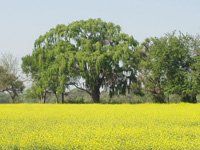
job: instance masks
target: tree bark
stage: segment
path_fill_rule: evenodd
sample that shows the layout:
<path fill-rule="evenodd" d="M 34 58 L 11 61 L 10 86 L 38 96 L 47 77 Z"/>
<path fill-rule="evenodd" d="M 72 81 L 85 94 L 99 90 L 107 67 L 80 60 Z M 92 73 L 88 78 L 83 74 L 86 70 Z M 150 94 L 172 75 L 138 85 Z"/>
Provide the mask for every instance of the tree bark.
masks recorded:
<path fill-rule="evenodd" d="M 64 103 L 64 96 L 65 96 L 63 92 L 61 95 L 61 102 Z"/>
<path fill-rule="evenodd" d="M 41 102 L 46 103 L 46 90 L 41 96 Z"/>
<path fill-rule="evenodd" d="M 100 103 L 100 90 L 101 89 L 97 88 L 93 90 L 92 89 L 91 96 L 94 103 Z"/>
<path fill-rule="evenodd" d="M 13 103 L 17 102 L 15 100 L 15 95 L 11 95 L 12 103 Z"/>
<path fill-rule="evenodd" d="M 15 92 L 10 92 L 8 91 L 9 94 L 12 100 L 12 104 L 13 103 L 17 102 L 15 100 L 16 96 L 17 96 Z"/>
<path fill-rule="evenodd" d="M 54 93 L 56 98 L 56 103 L 60 102 L 58 101 L 58 97 L 56 93 L 57 92 Z"/>
<path fill-rule="evenodd" d="M 39 98 L 40 96 L 40 103 L 43 103 L 43 98 L 40 94 Z"/>

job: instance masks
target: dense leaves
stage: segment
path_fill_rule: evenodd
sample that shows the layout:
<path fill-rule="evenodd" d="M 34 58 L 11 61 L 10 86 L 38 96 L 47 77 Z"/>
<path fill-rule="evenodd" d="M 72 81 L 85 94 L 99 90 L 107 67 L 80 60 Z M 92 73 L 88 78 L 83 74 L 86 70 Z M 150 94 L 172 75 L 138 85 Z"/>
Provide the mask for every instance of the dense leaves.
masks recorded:
<path fill-rule="evenodd" d="M 15 103 L 17 101 L 17 97 L 21 94 L 25 87 L 22 80 L 20 74 L 19 76 L 18 63 L 17 58 L 15 58 L 12 54 L 6 53 L 1 53 L 0 58 L 0 90 L 1 94 L 8 94 L 11 98 L 13 103 Z"/>
<path fill-rule="evenodd" d="M 137 41 L 131 36 L 122 32 L 120 26 L 114 24 L 110 22 L 105 22 L 100 19 L 91 19 L 76 21 L 68 25 L 58 25 L 39 38 L 35 41 L 33 53 L 24 57 L 22 67 L 23 71 L 33 79 L 33 87 L 35 94 L 45 102 L 47 93 L 53 93 L 58 101 L 64 102 L 64 96 L 67 95 L 67 91 L 75 87 L 88 93 L 94 102 L 100 102 L 100 94 L 103 90 L 108 92 L 111 99 L 115 95 L 130 93 L 136 94 L 142 96 L 145 94 L 151 94 L 156 102 L 167 102 L 170 95 L 175 94 L 180 95 L 182 101 L 193 102 L 197 102 L 196 98 L 200 90 L 200 67 L 199 60 L 200 40 L 199 36 L 192 36 L 174 32 L 159 38 L 153 37 L 146 39 L 140 46 Z"/>
<path fill-rule="evenodd" d="M 23 58 L 23 63 L 22 68 L 26 74 L 30 74 L 33 79 L 35 84 L 40 88 L 41 98 L 48 91 L 55 93 L 55 95 L 64 94 L 67 87 L 71 85 L 83 90 L 90 94 L 94 102 L 99 102 L 100 98 L 100 88 L 106 89 L 110 92 L 110 96 L 117 94 L 125 94 L 127 88 L 131 83 L 136 81 L 137 65 L 138 61 L 134 54 L 135 48 L 138 44 L 133 37 L 121 32 L 120 26 L 105 22 L 100 19 L 90 19 L 85 21 L 76 21 L 66 26 L 64 25 L 58 25 L 56 28 L 52 29 L 44 35 L 39 37 L 36 41 L 34 50 L 32 54 Z M 79 84 L 80 80 L 84 81 L 83 84 Z"/>
<path fill-rule="evenodd" d="M 170 94 L 178 94 L 182 96 L 182 101 L 196 102 L 196 95 L 199 94 L 199 75 L 198 66 L 199 62 L 198 57 L 199 57 L 196 53 L 200 48 L 197 44 L 199 41 L 191 36 L 181 34 L 177 35 L 174 33 L 168 34 L 163 37 L 159 38 L 151 38 L 147 39 L 141 46 L 140 51 L 142 60 L 141 63 L 140 71 L 146 91 L 151 93 L 154 97 L 156 101 L 161 102 L 165 102 Z"/>
<path fill-rule="evenodd" d="M 19 94 L 23 91 L 24 87 L 23 82 L 14 74 L 9 71 L 9 70 L 2 66 L 0 66 L 0 92 L 7 93 L 9 94 L 13 102 L 16 102 L 16 99 Z"/>

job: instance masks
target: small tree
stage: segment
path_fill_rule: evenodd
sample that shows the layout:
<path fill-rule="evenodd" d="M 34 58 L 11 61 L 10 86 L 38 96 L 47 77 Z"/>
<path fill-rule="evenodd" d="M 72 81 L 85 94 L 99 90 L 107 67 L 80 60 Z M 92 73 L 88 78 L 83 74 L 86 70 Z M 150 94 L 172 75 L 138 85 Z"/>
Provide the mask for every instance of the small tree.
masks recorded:
<path fill-rule="evenodd" d="M 24 87 L 23 83 L 19 78 L 17 75 L 18 71 L 17 59 L 15 58 L 10 54 L 2 54 L 1 58 L 0 59 L 0 91 L 3 92 L 8 93 L 10 96 L 14 104 L 15 101 L 16 103 L 16 99 L 20 92 L 21 93 L 23 91 Z"/>

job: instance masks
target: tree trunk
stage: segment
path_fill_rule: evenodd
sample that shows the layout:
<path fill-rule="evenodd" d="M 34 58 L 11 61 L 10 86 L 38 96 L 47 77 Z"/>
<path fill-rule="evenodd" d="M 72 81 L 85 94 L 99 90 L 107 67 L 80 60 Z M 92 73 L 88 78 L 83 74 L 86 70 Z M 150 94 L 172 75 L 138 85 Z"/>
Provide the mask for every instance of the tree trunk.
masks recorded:
<path fill-rule="evenodd" d="M 16 103 L 15 102 L 16 95 L 15 92 L 11 93 L 13 92 L 8 92 L 12 100 L 12 103 Z"/>
<path fill-rule="evenodd" d="M 94 103 L 100 103 L 100 90 L 101 89 L 97 88 L 93 90 L 92 89 L 91 96 Z"/>
<path fill-rule="evenodd" d="M 58 97 L 56 93 L 57 92 L 54 93 L 56 98 L 56 103 L 59 103 Z"/>
<path fill-rule="evenodd" d="M 15 90 L 12 90 L 12 92 L 10 91 L 8 91 L 8 95 L 9 93 L 11 100 L 12 98 L 12 103 L 13 103 L 17 102 L 15 100 L 18 95 L 17 94 Z"/>
<path fill-rule="evenodd" d="M 64 103 L 64 93 L 62 93 L 61 96 L 61 102 Z"/>
<path fill-rule="evenodd" d="M 46 103 L 46 90 L 41 96 L 41 102 Z"/>
<path fill-rule="evenodd" d="M 44 102 L 43 97 L 44 96 L 40 96 L 40 103 L 43 103 Z"/>
<path fill-rule="evenodd" d="M 46 99 L 45 96 L 42 96 L 41 99 L 41 103 L 46 103 Z"/>
<path fill-rule="evenodd" d="M 43 102 L 46 103 L 46 97 L 44 95 L 43 99 Z"/>
<path fill-rule="evenodd" d="M 15 95 L 11 95 L 12 103 L 13 103 L 17 102 L 15 100 Z"/>

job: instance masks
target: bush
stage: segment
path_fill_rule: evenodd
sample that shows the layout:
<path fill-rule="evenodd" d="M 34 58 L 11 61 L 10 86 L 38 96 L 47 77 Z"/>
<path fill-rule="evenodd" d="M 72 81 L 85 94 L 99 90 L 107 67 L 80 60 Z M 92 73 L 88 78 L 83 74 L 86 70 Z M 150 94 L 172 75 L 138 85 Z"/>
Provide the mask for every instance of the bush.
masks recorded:
<path fill-rule="evenodd" d="M 169 96 L 169 103 L 180 103 L 182 99 L 180 95 L 176 94 L 172 94 L 170 95 Z"/>
<path fill-rule="evenodd" d="M 82 97 L 78 97 L 74 99 L 68 99 L 67 102 L 70 103 L 75 103 L 80 104 L 85 103 L 84 100 L 84 98 Z"/>
<path fill-rule="evenodd" d="M 11 99 L 9 95 L 4 93 L 0 93 L 0 103 L 8 103 L 12 100 Z"/>
<path fill-rule="evenodd" d="M 144 103 L 151 103 L 153 102 L 153 98 L 152 96 L 147 94 L 147 95 L 142 96 L 133 94 L 121 95 L 116 96 L 118 95 L 116 95 L 111 98 L 110 98 L 108 93 L 104 92 L 102 92 L 101 99 L 101 103 L 110 103 L 114 104 L 129 103 L 133 104 Z"/>

